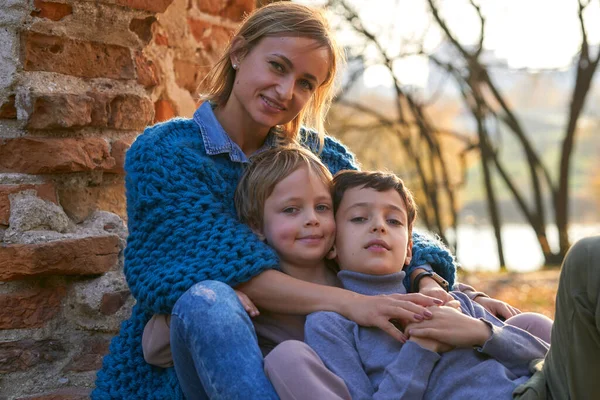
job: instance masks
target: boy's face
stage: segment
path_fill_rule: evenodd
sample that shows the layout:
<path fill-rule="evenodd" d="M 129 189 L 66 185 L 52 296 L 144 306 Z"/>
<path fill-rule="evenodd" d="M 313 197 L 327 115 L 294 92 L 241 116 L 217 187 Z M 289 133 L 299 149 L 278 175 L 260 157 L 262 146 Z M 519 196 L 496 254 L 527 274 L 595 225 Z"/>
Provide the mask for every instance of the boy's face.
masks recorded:
<path fill-rule="evenodd" d="M 263 230 L 258 234 L 266 239 L 267 243 L 275 249 L 282 260 L 296 265 L 305 264 L 312 266 L 323 260 L 332 247 L 335 237 L 335 223 L 332 206 L 332 201 L 329 189 L 315 173 L 309 172 L 308 167 L 301 167 L 279 182 L 265 202 L 263 224 Z"/>
<path fill-rule="evenodd" d="M 344 194 L 335 218 L 337 229 L 336 241 L 337 261 L 341 269 L 373 275 L 382 275 L 401 271 L 405 263 L 409 263 L 412 252 L 412 242 L 408 230 L 406 205 L 400 195 L 394 190 L 379 192 L 374 189 L 358 187 L 347 190 Z"/>

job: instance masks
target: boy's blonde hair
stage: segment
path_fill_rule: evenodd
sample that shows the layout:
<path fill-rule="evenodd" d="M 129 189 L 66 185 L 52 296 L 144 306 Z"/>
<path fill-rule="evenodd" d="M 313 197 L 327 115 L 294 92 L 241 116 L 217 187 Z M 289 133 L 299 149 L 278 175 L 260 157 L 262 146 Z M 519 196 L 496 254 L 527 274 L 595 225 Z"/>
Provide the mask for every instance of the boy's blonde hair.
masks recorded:
<path fill-rule="evenodd" d="M 397 175 L 389 172 L 375 171 L 363 171 L 345 170 L 337 173 L 333 179 L 332 186 L 332 195 L 334 211 L 336 213 L 346 191 L 355 188 L 370 188 L 380 192 L 391 190 L 396 191 L 400 196 L 404 202 L 407 213 L 408 234 L 412 234 L 413 225 L 417 215 L 417 205 L 411 192 Z"/>
<path fill-rule="evenodd" d="M 306 167 L 309 172 L 317 175 L 329 190 L 331 186 L 332 176 L 326 166 L 311 151 L 296 145 L 287 145 L 273 148 L 260 153 L 251 159 L 251 163 L 242 176 L 235 191 L 234 203 L 240 221 L 255 229 L 263 230 L 264 207 L 267 199 L 272 193 L 277 184 L 301 167 Z"/>
<path fill-rule="evenodd" d="M 232 48 L 232 41 L 227 47 L 223 55 L 211 70 L 201 85 L 202 100 L 214 102 L 217 106 L 223 105 L 228 101 L 233 87 L 236 73 L 232 66 L 230 59 L 232 53 L 240 51 L 246 54 L 252 50 L 260 40 L 266 37 L 283 36 L 293 36 L 309 38 L 318 42 L 320 46 L 328 49 L 330 54 L 330 66 L 328 76 L 312 95 L 310 100 L 295 118 L 287 124 L 276 127 L 276 133 L 289 140 L 296 140 L 301 125 L 316 130 L 320 135 L 319 140 L 322 145 L 325 131 L 324 126 L 325 117 L 333 99 L 335 78 L 338 69 L 344 61 L 344 55 L 332 36 L 329 25 L 324 15 L 320 10 L 286 1 L 269 4 L 256 10 L 247 17 L 238 29 L 234 36 L 242 37 L 246 43 L 242 49 Z"/>

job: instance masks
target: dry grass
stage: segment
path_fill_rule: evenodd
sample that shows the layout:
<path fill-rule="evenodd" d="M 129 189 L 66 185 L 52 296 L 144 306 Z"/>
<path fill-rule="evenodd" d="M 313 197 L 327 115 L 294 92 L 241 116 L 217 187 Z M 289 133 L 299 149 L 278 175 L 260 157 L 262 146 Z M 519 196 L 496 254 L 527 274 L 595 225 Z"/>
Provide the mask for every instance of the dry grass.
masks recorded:
<path fill-rule="evenodd" d="M 557 269 L 524 273 L 478 272 L 461 272 L 459 275 L 459 281 L 469 284 L 479 291 L 486 292 L 489 296 L 502 300 L 523 311 L 534 312 L 541 313 L 553 319 L 555 310 L 555 298 L 558 285 L 560 270 Z"/>

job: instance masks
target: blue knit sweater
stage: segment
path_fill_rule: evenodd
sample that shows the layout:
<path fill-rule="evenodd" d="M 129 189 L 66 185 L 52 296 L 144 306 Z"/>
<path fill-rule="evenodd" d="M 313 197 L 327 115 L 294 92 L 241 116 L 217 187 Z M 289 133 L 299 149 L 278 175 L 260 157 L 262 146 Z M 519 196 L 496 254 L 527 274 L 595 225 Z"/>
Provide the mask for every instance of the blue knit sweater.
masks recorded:
<path fill-rule="evenodd" d="M 259 240 L 248 227 L 237 220 L 232 199 L 237 182 L 242 172 L 243 164 L 232 162 L 227 154 L 207 155 L 198 124 L 190 119 L 175 119 L 146 129 L 128 151 L 125 165 L 129 237 L 125 251 L 125 274 L 132 293 L 137 301 L 129 320 L 123 322 L 119 335 L 112 340 L 109 354 L 104 359 L 102 368 L 98 373 L 92 399 L 183 399 L 174 369 L 153 367 L 144 361 L 141 343 L 143 328 L 152 315 L 170 313 L 177 299 L 195 283 L 208 279 L 221 281 L 233 286 L 246 281 L 265 270 L 277 267 L 278 261 L 274 251 Z M 328 136 L 320 156 L 332 173 L 345 169 L 357 169 L 354 157 L 343 145 Z M 455 271 L 452 256 L 448 254 L 442 263 L 432 263 L 433 268 L 449 280 L 453 279 Z M 318 140 L 314 132 L 302 131 L 301 143 L 316 152 Z M 437 253 L 440 248 L 432 249 L 432 253 Z M 415 237 L 416 248 L 420 241 Z"/>

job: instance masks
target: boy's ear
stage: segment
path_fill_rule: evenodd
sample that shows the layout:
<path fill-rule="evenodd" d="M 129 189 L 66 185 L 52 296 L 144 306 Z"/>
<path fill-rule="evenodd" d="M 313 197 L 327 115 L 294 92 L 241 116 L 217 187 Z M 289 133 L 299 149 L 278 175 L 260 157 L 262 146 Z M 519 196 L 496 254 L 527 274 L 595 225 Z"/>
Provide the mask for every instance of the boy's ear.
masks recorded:
<path fill-rule="evenodd" d="M 239 66 L 247 52 L 246 39 L 241 36 L 237 36 L 232 39 L 230 55 L 229 54 L 231 64 L 239 67 Z"/>
<path fill-rule="evenodd" d="M 409 265 L 412 259 L 412 249 L 413 245 L 412 238 L 408 241 L 407 248 L 407 250 L 405 262 L 405 265 Z"/>
<path fill-rule="evenodd" d="M 337 257 L 337 252 L 335 243 L 326 255 L 325 258 L 329 260 L 335 260 Z"/>

